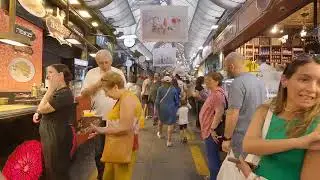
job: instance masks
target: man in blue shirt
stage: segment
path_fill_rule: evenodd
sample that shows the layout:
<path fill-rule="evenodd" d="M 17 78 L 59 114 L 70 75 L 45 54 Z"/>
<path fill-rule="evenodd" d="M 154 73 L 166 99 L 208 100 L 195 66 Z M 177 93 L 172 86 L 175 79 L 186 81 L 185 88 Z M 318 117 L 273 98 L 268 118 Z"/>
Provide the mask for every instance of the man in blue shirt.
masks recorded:
<path fill-rule="evenodd" d="M 229 97 L 228 102 L 229 105 L 226 116 L 226 122 L 224 135 L 223 140 L 222 149 L 226 152 L 230 152 L 231 148 L 236 157 L 242 154 L 245 158 L 246 154 L 243 154 L 242 145 L 243 139 L 251 120 L 251 118 L 255 111 L 257 107 L 263 103 L 266 99 L 266 90 L 264 84 L 264 82 L 260 80 L 254 75 L 245 71 L 245 61 L 244 57 L 240 54 L 235 52 L 231 52 L 225 59 L 224 68 L 230 78 L 234 78 L 228 93 Z"/>

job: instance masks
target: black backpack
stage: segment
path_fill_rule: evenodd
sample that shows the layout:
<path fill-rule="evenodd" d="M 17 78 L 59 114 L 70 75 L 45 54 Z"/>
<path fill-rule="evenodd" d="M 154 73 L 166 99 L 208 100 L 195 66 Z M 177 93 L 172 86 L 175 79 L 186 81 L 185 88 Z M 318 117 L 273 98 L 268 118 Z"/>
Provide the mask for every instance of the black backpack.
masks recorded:
<path fill-rule="evenodd" d="M 224 93 L 222 92 L 223 95 L 225 99 L 226 105 L 225 103 L 224 113 L 222 117 L 222 120 L 218 126 L 215 130 L 215 132 L 216 132 L 218 136 L 222 138 L 224 135 L 225 126 L 226 116 L 226 111 L 228 108 L 228 101 Z"/>

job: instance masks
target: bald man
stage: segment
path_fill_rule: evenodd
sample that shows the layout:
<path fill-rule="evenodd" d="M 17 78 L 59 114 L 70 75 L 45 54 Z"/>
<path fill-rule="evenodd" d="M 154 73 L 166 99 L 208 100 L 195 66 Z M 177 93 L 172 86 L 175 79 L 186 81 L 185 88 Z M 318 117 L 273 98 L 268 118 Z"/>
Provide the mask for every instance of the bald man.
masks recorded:
<path fill-rule="evenodd" d="M 225 152 L 229 152 L 231 148 L 237 158 L 240 155 L 246 156 L 246 153 L 243 153 L 242 148 L 242 144 L 244 136 L 247 130 L 248 126 L 255 111 L 257 107 L 263 103 L 266 99 L 266 90 L 264 84 L 264 82 L 260 80 L 254 75 L 245 71 L 245 59 L 241 54 L 234 52 L 225 57 L 224 68 L 230 78 L 234 78 L 234 79 L 229 90 L 228 104 L 229 106 L 226 115 L 226 119 L 225 130 L 224 134 L 222 148 Z"/>
<path fill-rule="evenodd" d="M 104 92 L 101 88 L 101 78 L 103 74 L 109 71 L 115 72 L 121 75 L 124 81 L 124 84 L 126 84 L 126 80 L 124 75 L 121 70 L 111 66 L 113 59 L 111 53 L 107 50 L 101 50 L 96 53 L 96 57 L 95 59 L 98 67 L 92 69 L 87 73 L 83 83 L 81 94 L 83 96 L 91 96 L 91 103 L 98 116 L 102 116 L 103 124 L 105 127 L 107 119 L 105 115 L 112 109 L 116 101 L 106 96 Z M 104 165 L 100 161 L 104 146 L 104 136 L 99 136 L 101 137 L 97 137 L 99 142 L 98 146 L 96 150 L 96 156 L 95 158 L 98 171 L 98 180 L 102 179 L 104 169 Z"/>

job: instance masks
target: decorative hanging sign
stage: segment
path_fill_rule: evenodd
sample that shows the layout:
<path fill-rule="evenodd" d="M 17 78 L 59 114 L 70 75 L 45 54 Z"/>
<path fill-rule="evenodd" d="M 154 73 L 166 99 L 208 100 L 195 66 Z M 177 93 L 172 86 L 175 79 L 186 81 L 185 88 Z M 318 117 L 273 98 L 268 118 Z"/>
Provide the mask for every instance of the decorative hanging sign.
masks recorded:
<path fill-rule="evenodd" d="M 171 67 L 176 65 L 176 53 L 177 49 L 175 48 L 158 48 L 153 50 L 153 66 L 156 67 L 162 67 L 171 66 Z"/>
<path fill-rule="evenodd" d="M 46 15 L 45 7 L 43 6 L 42 1 L 43 0 L 18 0 L 22 7 L 31 14 L 37 17 L 42 18 Z"/>
<path fill-rule="evenodd" d="M 62 10 L 60 15 L 59 10 L 59 8 L 57 8 L 57 14 L 56 16 L 50 15 L 46 18 L 46 24 L 49 32 L 49 36 L 50 36 L 58 40 L 61 45 L 64 44 L 71 46 L 71 45 L 72 44 L 65 40 L 65 38 L 70 36 L 71 32 L 63 25 L 63 23 L 65 16 L 65 14 Z"/>
<path fill-rule="evenodd" d="M 141 9 L 141 17 L 142 41 L 152 41 L 173 42 L 188 42 L 188 6 L 142 6 Z"/>
<path fill-rule="evenodd" d="M 36 36 L 34 32 L 31 30 L 23 26 L 16 24 L 15 25 L 15 33 L 18 34 L 19 34 L 26 37 L 30 39 L 30 41 L 34 41 L 36 40 Z M 33 50 L 32 47 L 24 46 L 13 46 L 13 49 L 17 52 L 25 53 L 26 54 L 31 55 L 33 54 Z"/>
<path fill-rule="evenodd" d="M 20 25 L 16 24 L 15 27 L 15 33 L 18 34 L 28 37 L 30 40 L 30 41 L 34 41 L 36 38 L 36 37 L 32 30 L 26 28 Z"/>

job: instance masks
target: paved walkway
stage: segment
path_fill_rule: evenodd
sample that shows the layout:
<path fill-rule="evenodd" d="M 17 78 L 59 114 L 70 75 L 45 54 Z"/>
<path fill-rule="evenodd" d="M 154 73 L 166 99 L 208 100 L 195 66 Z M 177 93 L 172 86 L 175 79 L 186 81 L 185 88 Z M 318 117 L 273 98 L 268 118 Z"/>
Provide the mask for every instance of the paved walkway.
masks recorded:
<path fill-rule="evenodd" d="M 136 164 L 133 176 L 133 180 L 164 180 L 162 179 L 171 180 L 199 180 L 203 179 L 200 175 L 209 175 L 207 165 L 205 159 L 205 154 L 203 153 L 204 145 L 200 140 L 197 134 L 191 130 L 188 134 L 189 144 L 181 144 L 178 131 L 175 132 L 173 138 L 174 146 L 170 148 L 166 147 L 166 139 L 158 139 L 156 135 L 156 128 L 151 125 L 152 124 L 151 120 L 146 121 L 146 126 L 145 130 L 141 130 L 140 135 L 140 147 Z"/>
<path fill-rule="evenodd" d="M 156 127 L 152 127 L 152 120 L 146 120 L 145 129 L 140 131 L 139 140 L 140 140 L 139 149 L 135 166 L 132 180 L 199 180 L 203 180 L 203 177 L 209 175 L 207 164 L 205 157 L 204 146 L 203 142 L 199 139 L 199 133 L 193 127 L 189 127 L 190 132 L 188 134 L 189 144 L 180 144 L 179 131 L 178 129 L 174 134 L 173 139 L 174 144 L 171 148 L 166 147 L 166 139 L 158 139 L 156 135 Z M 91 176 L 90 180 L 94 180 L 96 175 L 96 170 Z M 166 130 L 165 126 L 164 130 Z"/>

